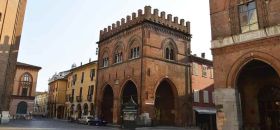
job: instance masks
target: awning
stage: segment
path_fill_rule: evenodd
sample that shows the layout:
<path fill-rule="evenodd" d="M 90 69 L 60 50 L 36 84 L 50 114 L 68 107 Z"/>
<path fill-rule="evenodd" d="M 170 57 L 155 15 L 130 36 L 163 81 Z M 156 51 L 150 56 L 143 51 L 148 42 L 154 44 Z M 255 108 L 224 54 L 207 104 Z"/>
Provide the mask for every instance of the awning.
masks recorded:
<path fill-rule="evenodd" d="M 193 107 L 194 110 L 200 114 L 216 114 L 216 109 L 215 108 L 207 107 Z"/>

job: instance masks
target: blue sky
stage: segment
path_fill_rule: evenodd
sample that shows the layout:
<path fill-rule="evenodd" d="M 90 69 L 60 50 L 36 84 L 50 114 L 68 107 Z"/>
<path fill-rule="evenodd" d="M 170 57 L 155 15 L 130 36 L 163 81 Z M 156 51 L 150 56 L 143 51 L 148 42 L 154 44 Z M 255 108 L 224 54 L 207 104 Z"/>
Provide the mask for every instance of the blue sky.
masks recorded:
<path fill-rule="evenodd" d="M 80 66 L 80 62 L 87 63 L 90 58 L 96 61 L 97 57 L 95 54 L 97 45 L 96 44 L 99 38 L 99 30 L 100 30 L 125 17 L 133 12 L 137 12 L 138 9 L 143 9 L 145 5 L 151 5 L 152 9 L 157 8 L 161 11 L 164 11 L 173 15 L 191 22 L 191 32 L 193 36 L 191 46 L 193 54 L 198 54 L 199 56 L 201 52 L 206 52 L 206 58 L 210 59 L 212 58 L 210 50 L 211 43 L 210 42 L 211 38 L 210 25 L 209 1 L 205 0 L 201 1 L 197 0 L 104 0 L 100 1 L 92 0 L 28 0 L 25 16 L 18 59 L 18 61 L 35 65 L 41 66 L 43 70 L 40 70 L 37 85 L 37 91 L 46 91 L 48 88 L 48 80 L 54 73 L 70 69 L 71 65 L 75 63 Z"/>

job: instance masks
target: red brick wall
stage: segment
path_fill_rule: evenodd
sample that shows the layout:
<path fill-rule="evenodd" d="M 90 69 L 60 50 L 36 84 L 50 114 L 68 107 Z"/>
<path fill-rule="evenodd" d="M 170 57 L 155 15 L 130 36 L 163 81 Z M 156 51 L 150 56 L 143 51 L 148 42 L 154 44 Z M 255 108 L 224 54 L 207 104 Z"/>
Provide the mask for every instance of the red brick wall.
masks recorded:
<path fill-rule="evenodd" d="M 113 120 L 114 124 L 120 121 L 120 105 L 122 91 L 125 84 L 129 79 L 134 82 L 137 88 L 138 98 L 140 114 L 144 112 L 148 112 L 151 118 L 154 118 L 154 105 L 145 104 L 148 102 L 154 102 L 156 90 L 162 80 L 167 79 L 171 84 L 173 90 L 174 96 L 179 96 L 175 98 L 175 121 L 177 125 L 182 125 L 186 120 L 184 116 L 186 111 L 183 107 L 183 101 L 178 99 L 185 98 L 187 74 L 186 65 L 187 60 L 186 55 L 189 49 L 189 41 L 177 35 L 184 36 L 180 34 L 171 35 L 166 28 L 161 28 L 165 31 L 159 31 L 152 27 L 155 25 L 151 25 L 143 29 L 143 25 L 140 25 L 128 30 L 100 43 L 99 44 L 99 61 L 97 93 L 97 102 L 100 107 L 102 101 L 103 89 L 108 83 L 113 89 L 114 97 Z M 167 39 L 175 43 L 175 61 L 171 61 L 164 58 L 163 45 Z M 132 60 L 128 58 L 130 50 L 129 47 L 129 43 L 133 38 L 139 39 L 140 51 L 140 58 L 134 59 Z M 122 63 L 114 64 L 113 61 L 114 48 L 118 42 L 122 43 L 125 49 L 123 51 L 123 59 Z M 109 53 L 109 67 L 103 68 L 101 67 L 102 61 L 102 55 L 106 49 Z M 114 82 L 118 79 L 118 83 Z M 159 25 L 154 27 L 159 28 Z"/>
<path fill-rule="evenodd" d="M 192 73 L 192 82 L 191 80 L 192 85 L 192 89 L 195 90 L 199 90 L 200 92 L 199 91 L 200 98 L 199 96 L 200 101 L 199 102 L 195 102 L 194 101 L 193 106 L 214 106 L 212 98 L 212 94 L 214 90 L 214 80 L 212 76 L 211 78 L 211 68 L 213 74 L 213 69 L 212 65 L 207 65 L 202 63 L 196 62 L 192 62 L 195 63 L 198 65 L 197 70 L 197 74 Z M 208 91 L 208 95 L 209 103 L 204 103 L 203 100 L 203 91 L 206 90 Z M 207 66 L 206 76 L 202 76 L 202 65 Z M 194 68 L 191 70 L 194 71 Z"/>

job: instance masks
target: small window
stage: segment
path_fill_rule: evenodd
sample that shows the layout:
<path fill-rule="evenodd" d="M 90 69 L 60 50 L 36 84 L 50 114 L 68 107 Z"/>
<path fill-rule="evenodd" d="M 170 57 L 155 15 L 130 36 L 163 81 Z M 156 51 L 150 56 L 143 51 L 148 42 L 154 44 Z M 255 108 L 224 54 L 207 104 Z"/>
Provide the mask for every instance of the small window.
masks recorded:
<path fill-rule="evenodd" d="M 0 11 L 0 23 L 2 19 L 2 13 Z"/>
<path fill-rule="evenodd" d="M 194 102 L 199 102 L 199 90 L 194 90 L 193 94 L 194 100 Z"/>
<path fill-rule="evenodd" d="M 213 79 L 214 77 L 214 73 L 213 68 L 210 68 L 210 78 Z"/>
<path fill-rule="evenodd" d="M 239 6 L 239 16 L 241 31 L 242 33 L 254 30 L 256 30 L 260 27 L 258 27 L 258 22 L 256 6 L 255 1 L 251 1 L 251 2 L 246 3 Z"/>
<path fill-rule="evenodd" d="M 90 78 L 92 82 L 95 76 L 95 69 L 91 69 L 90 74 Z"/>
<path fill-rule="evenodd" d="M 165 53 L 165 59 L 172 60 L 176 59 L 174 57 L 174 49 L 171 43 L 167 46 L 166 45 L 165 51 L 164 55 Z"/>
<path fill-rule="evenodd" d="M 82 87 L 80 87 L 80 98 L 82 95 Z"/>
<path fill-rule="evenodd" d="M 197 63 L 193 63 L 192 66 L 192 71 L 193 75 L 198 75 L 198 64 Z"/>
<path fill-rule="evenodd" d="M 74 97 L 74 95 L 75 89 L 72 89 L 72 97 Z"/>
<path fill-rule="evenodd" d="M 202 75 L 203 77 L 207 77 L 207 66 L 202 65 Z"/>
<path fill-rule="evenodd" d="M 72 76 L 72 84 L 75 85 L 77 78 L 77 74 L 76 74 Z"/>
<path fill-rule="evenodd" d="M 203 94 L 204 103 L 209 103 L 209 95 L 207 90 L 205 90 L 204 89 Z"/>
<path fill-rule="evenodd" d="M 84 80 L 84 72 L 82 72 L 81 81 L 82 84 Z"/>
<path fill-rule="evenodd" d="M 212 92 L 212 103 L 215 103 L 215 94 L 216 93 Z"/>
<path fill-rule="evenodd" d="M 114 59 L 114 63 L 121 63 L 123 59 L 123 54 L 121 50 L 121 47 L 119 47 L 115 50 L 114 57 L 115 55 Z"/>

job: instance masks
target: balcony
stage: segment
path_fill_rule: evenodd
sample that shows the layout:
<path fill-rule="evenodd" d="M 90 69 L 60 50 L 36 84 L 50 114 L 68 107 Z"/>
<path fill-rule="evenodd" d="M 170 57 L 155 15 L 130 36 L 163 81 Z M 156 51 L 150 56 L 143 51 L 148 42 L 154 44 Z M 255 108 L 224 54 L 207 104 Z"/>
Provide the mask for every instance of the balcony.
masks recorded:
<path fill-rule="evenodd" d="M 82 100 L 82 96 L 76 96 L 76 100 L 77 102 L 81 102 Z"/>
<path fill-rule="evenodd" d="M 92 95 L 88 95 L 87 98 L 88 101 L 92 101 Z"/>

